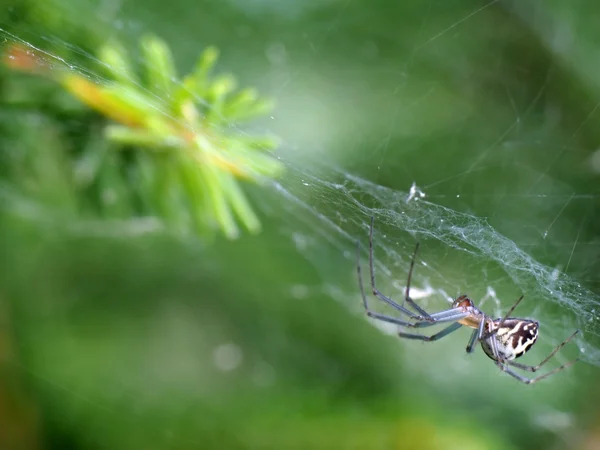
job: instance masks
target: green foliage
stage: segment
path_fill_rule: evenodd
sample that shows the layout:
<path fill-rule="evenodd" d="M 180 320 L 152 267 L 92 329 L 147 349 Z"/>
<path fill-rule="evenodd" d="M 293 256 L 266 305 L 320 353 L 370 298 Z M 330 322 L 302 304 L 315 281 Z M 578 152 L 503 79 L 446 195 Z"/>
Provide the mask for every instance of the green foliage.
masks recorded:
<path fill-rule="evenodd" d="M 231 133 L 239 122 L 253 119 L 270 112 L 273 106 L 271 101 L 260 98 L 252 88 L 235 93 L 235 79 L 230 75 L 211 77 L 210 73 L 218 57 L 217 49 L 210 47 L 203 51 L 193 72 L 178 81 L 172 56 L 166 44 L 157 38 L 148 36 L 141 40 L 145 77 L 139 81 L 134 78 L 131 64 L 122 48 L 116 45 L 108 45 L 101 50 L 100 57 L 117 84 L 112 92 L 121 103 L 143 117 L 141 128 L 115 124 L 107 129 L 107 135 L 113 142 L 156 150 L 156 153 L 139 155 L 140 179 L 144 199 L 149 208 L 177 228 L 183 228 L 189 220 L 200 230 L 216 225 L 229 237 L 237 237 L 236 216 L 250 232 L 259 231 L 260 224 L 242 191 L 235 180 L 236 176 L 256 181 L 279 174 L 282 169 L 281 163 L 260 151 L 275 149 L 277 143 L 274 138 Z"/>
<path fill-rule="evenodd" d="M 274 103 L 259 96 L 253 88 L 235 92 L 235 79 L 230 75 L 210 76 L 217 59 L 217 49 L 210 47 L 202 53 L 193 72 L 180 81 L 177 77 L 172 56 L 166 43 L 154 37 L 145 37 L 142 41 L 143 77 L 137 77 L 132 64 L 123 48 L 117 44 L 108 44 L 99 51 L 99 57 L 109 79 L 94 83 L 81 75 L 30 49 L 17 46 L 9 47 L 7 64 L 12 67 L 49 76 L 61 84 L 70 94 L 113 121 L 103 128 L 108 145 L 91 144 L 71 154 L 74 170 L 65 174 L 75 190 L 89 198 L 102 217 L 156 216 L 170 229 L 185 234 L 191 230 L 202 235 L 219 228 L 229 239 L 239 236 L 238 221 L 252 233 L 260 231 L 260 222 L 236 179 L 257 182 L 279 175 L 284 168 L 281 163 L 266 153 L 277 147 L 277 140 L 269 136 L 256 136 L 241 131 L 238 127 L 241 122 L 257 118 L 271 111 Z M 114 149 L 125 150 L 117 155 Z"/>

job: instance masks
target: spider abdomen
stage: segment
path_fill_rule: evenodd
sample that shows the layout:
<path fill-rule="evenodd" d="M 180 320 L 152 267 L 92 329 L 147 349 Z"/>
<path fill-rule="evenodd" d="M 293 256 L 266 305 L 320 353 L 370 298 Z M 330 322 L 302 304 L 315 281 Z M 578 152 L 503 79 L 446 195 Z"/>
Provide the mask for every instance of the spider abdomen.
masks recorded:
<path fill-rule="evenodd" d="M 513 318 L 507 318 L 495 334 L 481 341 L 482 348 L 489 357 L 494 360 L 513 360 L 520 357 L 530 349 L 537 340 L 539 324 L 537 321 Z M 496 319 L 487 325 L 487 333 L 497 329 L 501 322 L 501 319 Z M 497 356 L 495 356 L 492 346 L 495 339 Z"/>

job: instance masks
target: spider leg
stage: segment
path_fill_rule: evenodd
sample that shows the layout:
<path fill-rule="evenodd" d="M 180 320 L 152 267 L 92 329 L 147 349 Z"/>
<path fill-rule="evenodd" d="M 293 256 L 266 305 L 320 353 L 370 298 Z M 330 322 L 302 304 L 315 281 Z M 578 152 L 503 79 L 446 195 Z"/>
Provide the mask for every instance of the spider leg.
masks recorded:
<path fill-rule="evenodd" d="M 467 345 L 466 350 L 467 353 L 471 353 L 474 352 L 476 343 L 481 340 L 484 333 L 484 327 L 486 320 L 485 314 L 481 321 L 480 319 L 479 327 L 476 329 L 474 329 Z"/>
<path fill-rule="evenodd" d="M 420 316 L 393 301 L 388 297 L 383 294 L 376 288 L 374 262 L 373 238 L 374 226 L 374 216 L 371 216 L 371 220 L 369 238 L 369 260 L 371 284 L 373 294 L 383 301 L 413 318 L 420 320 L 426 319 L 430 319 L 429 314 L 415 303 L 409 296 L 410 283 L 414 266 L 414 262 L 418 245 L 417 245 L 412 259 L 407 282 L 407 286 L 405 299 L 420 315 Z"/>
<path fill-rule="evenodd" d="M 447 315 L 438 319 L 436 318 L 433 322 L 431 321 L 424 320 L 413 322 L 407 322 L 394 317 L 372 311 L 367 308 L 366 310 L 367 316 L 379 320 L 391 323 L 410 328 L 421 328 L 430 327 L 440 323 L 455 322 L 468 316 L 469 314 L 458 309 L 458 313 L 454 310 L 443 311 L 443 313 L 452 313 L 452 315 L 447 314 Z"/>
<path fill-rule="evenodd" d="M 455 322 L 437 333 L 430 336 L 409 333 L 401 332 L 403 331 L 398 332 L 398 336 L 404 338 L 416 340 L 420 340 L 426 342 L 432 342 L 440 339 L 446 336 L 462 327 L 462 324 Z"/>
<path fill-rule="evenodd" d="M 438 320 L 446 318 L 450 316 L 454 316 L 461 315 L 463 316 L 471 314 L 465 312 L 464 309 L 459 307 L 460 308 L 453 308 L 430 314 L 431 318 L 437 321 Z"/>
<path fill-rule="evenodd" d="M 388 315 L 382 314 L 372 311 L 367 307 L 365 308 L 367 316 L 379 320 L 386 322 L 391 323 L 410 328 L 422 328 L 437 325 L 438 323 L 455 322 L 469 315 L 469 313 L 463 312 L 460 310 L 457 312 L 453 310 L 444 311 L 444 313 L 453 313 L 453 315 L 447 315 L 432 322 L 425 320 L 413 322 L 407 322 L 397 318 Z"/>
<path fill-rule="evenodd" d="M 511 370 L 506 361 L 496 361 L 496 364 L 500 369 L 514 378 L 526 384 L 532 384 L 543 379 L 548 377 L 574 364 L 579 359 L 576 359 L 560 366 L 561 367 L 556 368 L 549 372 L 539 376 L 532 378 L 528 378 L 521 375 Z"/>
<path fill-rule="evenodd" d="M 415 323 L 406 322 L 396 318 L 383 314 L 376 313 L 366 309 L 366 313 L 368 317 L 402 326 L 409 327 L 415 327 Z M 434 325 L 436 323 L 424 322 L 428 324 Z M 421 322 L 416 322 L 419 323 Z"/>
<path fill-rule="evenodd" d="M 478 330 L 476 328 L 472 333 L 466 348 L 466 353 L 470 353 L 474 352 L 475 348 L 475 344 L 477 341 L 478 334 Z"/>
<path fill-rule="evenodd" d="M 405 301 L 408 303 L 423 316 L 427 317 L 430 315 L 419 306 L 414 301 L 410 296 L 410 288 L 416 257 L 419 248 L 419 244 L 417 241 L 411 260 L 411 262 L 407 279 L 407 283 L 405 293 Z"/>
<path fill-rule="evenodd" d="M 515 309 L 517 307 L 524 297 L 522 294 L 519 298 L 508 311 L 506 314 L 498 324 L 498 326 L 493 330 L 480 338 L 481 339 L 485 339 L 490 337 L 496 334 L 500 328 L 504 325 L 504 322 L 508 319 Z"/>
<path fill-rule="evenodd" d="M 517 368 L 530 372 L 535 372 L 541 368 L 545 364 L 565 345 L 580 332 L 577 329 L 573 334 L 555 348 L 545 359 L 535 366 L 527 365 L 512 361 L 506 361 L 506 363 Z"/>
<path fill-rule="evenodd" d="M 449 310 L 440 312 L 433 315 L 434 320 L 433 322 L 425 321 L 420 321 L 410 325 L 413 328 L 421 328 L 433 326 L 439 323 L 450 322 L 456 322 L 470 315 L 470 313 L 462 311 L 461 309 L 453 309 Z M 441 314 L 443 313 L 445 314 L 438 317 L 434 317 L 437 314 Z"/>
<path fill-rule="evenodd" d="M 411 323 L 382 314 L 380 314 L 370 310 L 362 279 L 362 273 L 360 261 L 360 243 L 357 241 L 357 275 L 363 303 L 367 316 L 384 321 L 404 326 L 413 326 Z M 379 298 L 391 306 L 417 320 L 422 320 L 423 318 L 417 315 L 388 298 L 382 294 L 378 295 L 374 294 Z"/>
<path fill-rule="evenodd" d="M 397 303 L 377 290 L 374 283 L 374 271 L 371 265 L 371 281 L 373 288 L 373 295 L 397 310 L 404 313 L 410 317 L 417 320 L 424 320 L 425 318 L 418 315 Z M 367 298 L 362 280 L 362 270 L 360 262 L 360 244 L 357 240 L 357 274 L 364 307 L 368 315 L 370 311 L 368 305 Z M 370 256 L 370 262 L 372 259 L 371 254 Z"/>
<path fill-rule="evenodd" d="M 437 313 L 431 315 L 434 321 L 423 320 L 414 322 L 408 322 L 386 315 L 377 313 L 367 309 L 366 310 L 368 316 L 376 319 L 410 328 L 422 328 L 434 326 L 440 323 L 456 322 L 470 315 L 459 308 L 455 308 Z"/>

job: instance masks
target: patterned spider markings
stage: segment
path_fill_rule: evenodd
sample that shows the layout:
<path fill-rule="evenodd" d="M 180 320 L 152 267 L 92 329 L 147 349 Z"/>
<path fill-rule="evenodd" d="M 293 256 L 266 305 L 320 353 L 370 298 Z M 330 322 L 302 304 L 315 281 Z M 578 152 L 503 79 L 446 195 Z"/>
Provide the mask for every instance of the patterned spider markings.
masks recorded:
<path fill-rule="evenodd" d="M 536 341 L 538 336 L 539 324 L 537 321 L 510 318 L 504 321 L 503 325 L 496 333 L 496 348 L 500 359 L 509 360 L 513 360 L 520 357 L 530 349 Z M 490 358 L 494 359 L 494 353 L 492 348 L 486 341 L 482 341 L 482 347 L 484 351 Z M 487 325 L 486 332 L 490 333 L 494 328 Z M 495 322 L 500 321 L 498 318 Z"/>

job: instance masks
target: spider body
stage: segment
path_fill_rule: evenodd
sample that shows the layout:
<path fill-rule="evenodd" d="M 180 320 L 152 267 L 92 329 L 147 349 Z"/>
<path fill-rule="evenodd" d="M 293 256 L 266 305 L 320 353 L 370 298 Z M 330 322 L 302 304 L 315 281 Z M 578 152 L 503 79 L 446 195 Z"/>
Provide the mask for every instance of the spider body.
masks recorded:
<path fill-rule="evenodd" d="M 502 360 L 513 360 L 525 354 L 533 345 L 536 341 L 538 336 L 539 322 L 533 320 L 508 317 L 504 319 L 492 319 L 475 306 L 471 299 L 464 294 L 455 300 L 452 305 L 453 309 L 461 309 L 470 315 L 456 321 L 464 326 L 475 329 L 479 329 L 483 320 L 484 335 L 490 336 L 480 340 L 482 348 L 486 355 L 495 361 Z M 494 343 L 495 346 L 498 358 L 494 354 Z"/>
<path fill-rule="evenodd" d="M 481 320 L 485 317 L 484 313 L 475 306 L 471 299 L 465 295 L 461 295 L 452 304 L 452 308 L 457 309 L 463 309 L 463 311 L 469 314 L 464 318 L 457 321 L 465 326 L 476 329 L 479 328 Z"/>
<path fill-rule="evenodd" d="M 493 319 L 478 308 L 468 296 L 462 295 L 453 301 L 450 309 L 430 314 L 418 305 L 410 296 L 410 287 L 413 269 L 418 248 L 417 244 L 411 261 L 404 298 L 406 306 L 397 303 L 376 288 L 373 255 L 373 238 L 374 218 L 371 222 L 369 244 L 369 261 L 371 284 L 373 295 L 407 317 L 396 317 L 375 312 L 369 308 L 362 280 L 360 261 L 360 246 L 358 242 L 357 259 L 357 274 L 364 307 L 368 317 L 395 324 L 400 326 L 399 337 L 427 342 L 437 341 L 464 326 L 473 329 L 466 350 L 469 354 L 475 350 L 475 344 L 479 342 L 485 354 L 503 371 L 518 380 L 526 384 L 534 383 L 562 370 L 575 363 L 577 359 L 569 362 L 542 375 L 531 378 L 521 375 L 512 369 L 515 368 L 529 372 L 535 372 L 548 362 L 556 353 L 578 333 L 578 330 L 560 344 L 541 362 L 534 366 L 517 363 L 513 361 L 525 354 L 535 343 L 538 336 L 539 324 L 536 320 L 509 317 L 523 298 L 522 295 L 503 318 Z M 405 332 L 406 328 L 423 328 L 433 326 L 442 322 L 451 324 L 431 336 Z"/>
<path fill-rule="evenodd" d="M 507 318 L 500 327 L 501 319 L 497 319 L 490 322 L 486 330 L 488 334 L 493 330 L 498 330 L 494 336 L 481 340 L 481 345 L 483 350 L 487 356 L 496 361 L 511 361 L 524 355 L 536 342 L 538 336 L 539 322 L 532 320 L 513 318 Z M 494 357 L 494 351 L 492 339 L 495 339 L 497 353 L 498 357 Z"/>

